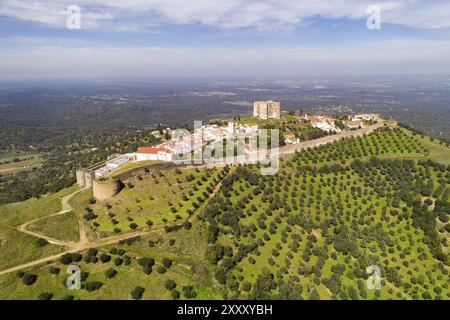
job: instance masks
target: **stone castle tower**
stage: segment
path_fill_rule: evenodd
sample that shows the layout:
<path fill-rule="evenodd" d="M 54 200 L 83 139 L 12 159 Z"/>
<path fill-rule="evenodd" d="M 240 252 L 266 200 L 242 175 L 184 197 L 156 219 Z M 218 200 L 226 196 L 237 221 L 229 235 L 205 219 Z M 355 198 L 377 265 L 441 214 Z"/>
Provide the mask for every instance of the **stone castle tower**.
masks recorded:
<path fill-rule="evenodd" d="M 267 119 L 271 118 L 276 119 L 280 119 L 281 113 L 281 106 L 280 102 L 276 102 L 271 100 L 267 101 L 255 101 L 253 105 L 253 116 L 258 117 L 261 119 Z"/>

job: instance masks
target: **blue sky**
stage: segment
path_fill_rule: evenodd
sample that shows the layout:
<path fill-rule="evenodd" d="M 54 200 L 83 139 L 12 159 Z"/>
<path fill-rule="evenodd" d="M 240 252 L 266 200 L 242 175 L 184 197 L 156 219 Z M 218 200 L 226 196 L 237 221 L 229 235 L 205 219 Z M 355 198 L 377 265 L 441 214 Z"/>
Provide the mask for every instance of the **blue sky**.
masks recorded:
<path fill-rule="evenodd" d="M 450 74 L 450 1 L 441 0 L 326 0 L 196 0 L 93 0 L 65 1 L 3 0 L 0 9 L 0 79 L 56 78 L 111 78 L 206 77 L 287 78 L 327 74 L 366 74 L 411 73 Z M 69 15 L 67 9 L 71 4 L 81 8 L 81 30 L 70 30 L 65 26 Z M 377 4 L 381 13 L 381 30 L 369 30 L 366 24 L 369 14 L 366 8 Z"/>

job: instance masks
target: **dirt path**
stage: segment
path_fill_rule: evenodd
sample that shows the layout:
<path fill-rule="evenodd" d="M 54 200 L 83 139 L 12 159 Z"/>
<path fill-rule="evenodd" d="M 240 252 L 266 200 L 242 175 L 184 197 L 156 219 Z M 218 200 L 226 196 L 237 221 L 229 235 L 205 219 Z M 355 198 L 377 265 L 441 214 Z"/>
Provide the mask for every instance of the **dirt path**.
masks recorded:
<path fill-rule="evenodd" d="M 41 233 L 28 230 L 27 228 L 30 224 L 52 217 L 60 215 L 72 211 L 73 208 L 70 206 L 69 201 L 72 197 L 86 189 L 80 189 L 76 191 L 63 197 L 61 200 L 62 209 L 56 213 L 52 214 L 36 219 L 28 221 L 24 223 L 17 228 L 19 231 L 35 237 L 42 238 L 48 241 L 49 243 L 67 247 L 70 248 L 76 248 L 88 242 L 84 228 L 82 222 L 78 216 L 77 217 L 79 225 L 79 236 L 80 238 L 78 242 L 67 241 L 56 239 Z"/>
<path fill-rule="evenodd" d="M 168 225 L 181 225 L 190 220 L 207 202 L 205 201 L 202 206 L 196 209 L 192 215 L 190 215 L 184 220 L 174 224 L 163 224 L 154 226 L 150 229 L 143 230 L 97 240 L 91 242 L 87 237 L 84 224 L 81 217 L 77 216 L 79 220 L 80 239 L 77 243 L 54 239 L 45 235 L 27 230 L 26 227 L 32 223 L 41 220 L 68 212 L 72 210 L 72 208 L 69 203 L 69 200 L 78 193 L 83 191 L 86 189 L 80 189 L 66 196 L 61 200 L 62 206 L 62 210 L 56 213 L 40 218 L 29 221 L 18 227 L 18 230 L 33 236 L 45 239 L 51 243 L 63 246 L 69 248 L 66 251 L 50 256 L 42 258 L 0 271 L 0 276 L 9 273 L 55 260 L 67 253 L 72 253 L 82 251 L 91 248 L 114 244 L 122 240 L 143 236 L 153 233 L 161 232 Z M 220 189 L 223 179 L 216 185 L 216 186 L 209 197 L 210 200 Z"/>

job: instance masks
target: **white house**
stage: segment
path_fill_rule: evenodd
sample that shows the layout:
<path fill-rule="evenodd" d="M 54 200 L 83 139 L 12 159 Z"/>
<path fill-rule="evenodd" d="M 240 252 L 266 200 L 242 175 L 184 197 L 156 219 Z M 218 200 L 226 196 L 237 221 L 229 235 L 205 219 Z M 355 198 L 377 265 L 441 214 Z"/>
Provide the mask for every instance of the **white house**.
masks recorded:
<path fill-rule="evenodd" d="M 155 160 L 166 161 L 172 161 L 172 151 L 168 149 L 164 148 L 156 147 L 139 147 L 137 152 L 136 155 L 137 161 Z"/>

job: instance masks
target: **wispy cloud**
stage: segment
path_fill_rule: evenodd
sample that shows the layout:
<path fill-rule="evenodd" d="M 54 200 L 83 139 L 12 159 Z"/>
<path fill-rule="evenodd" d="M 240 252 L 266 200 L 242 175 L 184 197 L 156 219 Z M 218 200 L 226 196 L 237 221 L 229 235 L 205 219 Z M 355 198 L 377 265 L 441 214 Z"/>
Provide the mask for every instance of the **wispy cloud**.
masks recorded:
<path fill-rule="evenodd" d="M 364 19 L 368 16 L 366 10 L 369 5 L 378 4 L 382 9 L 382 17 L 385 22 L 417 28 L 445 28 L 450 27 L 450 3 L 446 0 L 329 0 L 198 0 L 88 0 L 57 0 L 53 1 L 23 0 L 3 0 L 0 9 L 0 15 L 22 20 L 36 22 L 63 28 L 67 17 L 66 8 L 70 5 L 78 5 L 82 7 L 83 28 L 106 28 L 123 29 L 132 22 L 132 30 L 144 29 L 156 23 L 167 23 L 179 25 L 196 24 L 225 28 L 256 28 L 261 29 L 297 26 L 312 18 L 318 17 L 332 19 Z"/>

